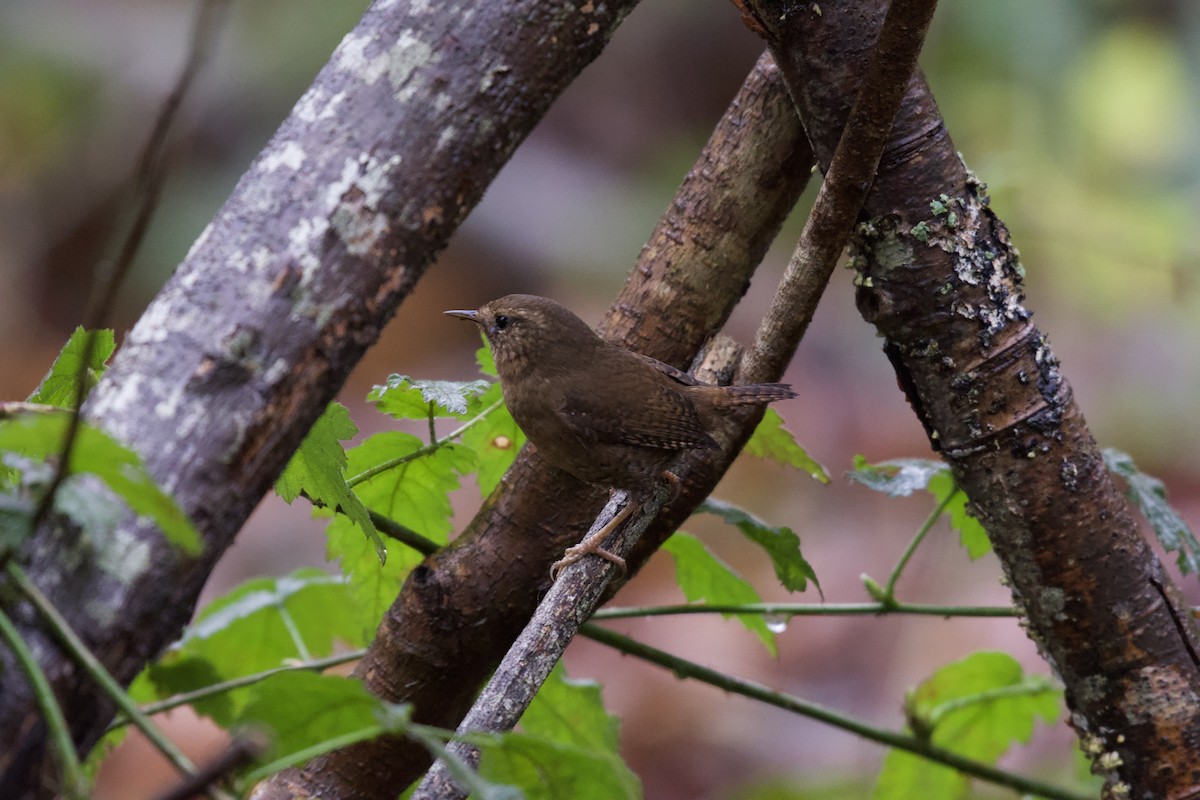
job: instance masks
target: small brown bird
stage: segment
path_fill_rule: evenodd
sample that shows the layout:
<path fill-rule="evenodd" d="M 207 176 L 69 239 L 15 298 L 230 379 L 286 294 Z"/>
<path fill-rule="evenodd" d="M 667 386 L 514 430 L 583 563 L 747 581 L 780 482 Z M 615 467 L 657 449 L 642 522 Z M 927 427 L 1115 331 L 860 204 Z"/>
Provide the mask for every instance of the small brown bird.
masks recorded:
<path fill-rule="evenodd" d="M 727 387 L 702 384 L 684 372 L 601 339 L 583 320 L 557 302 L 539 296 L 514 294 L 494 300 L 475 310 L 452 310 L 444 313 L 477 323 L 491 344 L 506 404 L 516 422 L 550 464 L 592 484 L 630 491 L 631 497 L 648 491 L 656 478 L 678 479 L 667 469 L 683 450 L 718 447 L 709 433 L 720 416 L 734 408 L 796 397 L 786 384 L 759 384 Z M 624 567 L 624 560 L 598 546 L 637 506 L 632 501 L 603 529 L 569 550 L 555 571 L 591 552 Z"/>

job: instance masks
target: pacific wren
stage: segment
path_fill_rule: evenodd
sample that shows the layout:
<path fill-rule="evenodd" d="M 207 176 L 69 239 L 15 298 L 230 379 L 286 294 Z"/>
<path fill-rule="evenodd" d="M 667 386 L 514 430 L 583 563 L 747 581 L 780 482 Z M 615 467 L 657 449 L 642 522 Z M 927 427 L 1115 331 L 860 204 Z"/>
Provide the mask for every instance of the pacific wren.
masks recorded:
<path fill-rule="evenodd" d="M 601 339 L 583 320 L 557 302 L 538 296 L 513 294 L 489 302 L 477 310 L 453 310 L 444 313 L 476 322 L 490 342 L 508 410 L 541 455 L 552 465 L 590 483 L 643 495 L 658 477 L 675 478 L 667 469 L 683 450 L 718 448 L 709 432 L 721 415 L 741 406 L 759 405 L 796 396 L 788 385 L 775 383 L 738 386 L 713 386 L 700 383 L 679 370 Z M 624 566 L 621 559 L 599 548 L 599 543 L 635 506 L 631 501 L 605 529 L 570 551 L 559 567 L 591 552 Z"/>

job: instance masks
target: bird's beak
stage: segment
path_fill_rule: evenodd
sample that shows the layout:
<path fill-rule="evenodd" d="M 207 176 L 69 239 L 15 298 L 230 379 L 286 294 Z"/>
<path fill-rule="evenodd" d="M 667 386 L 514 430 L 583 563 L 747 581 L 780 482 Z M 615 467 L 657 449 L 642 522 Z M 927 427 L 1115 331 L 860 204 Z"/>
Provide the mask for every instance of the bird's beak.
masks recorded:
<path fill-rule="evenodd" d="M 446 315 L 464 319 L 471 321 L 477 324 L 482 324 L 477 310 L 448 310 L 442 313 Z"/>

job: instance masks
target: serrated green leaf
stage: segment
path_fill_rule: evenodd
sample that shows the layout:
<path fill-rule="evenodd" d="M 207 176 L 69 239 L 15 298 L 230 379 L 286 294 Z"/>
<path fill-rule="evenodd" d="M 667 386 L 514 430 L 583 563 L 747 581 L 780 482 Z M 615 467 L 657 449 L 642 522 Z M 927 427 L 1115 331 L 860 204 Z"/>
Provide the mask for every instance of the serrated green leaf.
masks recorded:
<path fill-rule="evenodd" d="M 520 719 L 520 728 L 524 733 L 582 747 L 614 754 L 619 754 L 619 718 L 608 713 L 603 704 L 601 685 L 595 681 L 570 679 L 561 664 L 556 665 Z"/>
<path fill-rule="evenodd" d="M 640 797 L 640 783 L 620 757 L 619 720 L 604 709 L 600 685 L 592 681 L 570 681 L 560 663 L 555 667 L 520 720 L 519 733 L 505 735 L 484 745 L 481 774 L 493 783 L 514 784 L 524 790 L 525 798 L 603 798 Z"/>
<path fill-rule="evenodd" d="M 520 787 L 526 800 L 640 800 L 642 796 L 640 782 L 618 756 L 522 733 L 511 733 L 481 741 L 480 775 L 489 782 Z"/>
<path fill-rule="evenodd" d="M 1126 495 L 1140 510 L 1164 548 L 1177 553 L 1177 564 L 1183 574 L 1194 574 L 1200 572 L 1200 543 L 1182 518 L 1167 501 L 1167 493 L 1162 481 L 1139 470 L 1129 454 L 1110 448 L 1103 450 L 1103 457 L 1109 470 L 1125 479 L 1128 487 Z"/>
<path fill-rule="evenodd" d="M 460 382 L 415 379 L 404 375 L 393 374 L 388 376 L 386 384 L 374 386 L 368 395 L 368 401 L 374 403 L 380 412 L 396 418 L 407 419 L 427 419 L 432 412 L 435 417 L 467 415 L 469 401 L 487 391 L 492 385 L 491 381 L 481 380 Z"/>
<path fill-rule="evenodd" d="M 985 763 L 993 763 L 1015 743 L 1028 743 L 1039 716 L 1048 724 L 1054 723 L 1061 713 L 1061 691 L 1045 677 L 1024 675 L 1018 662 L 1006 653 L 978 652 L 940 669 L 910 692 L 906 700 L 906 714 L 913 730 L 938 746 Z M 903 757 L 889 752 L 874 795 L 877 800 L 888 800 L 912 797 L 961 797 L 966 789 L 965 780 L 954 771 L 913 756 Z"/>
<path fill-rule="evenodd" d="M 772 460 L 782 465 L 797 468 L 824 484 L 828 484 L 830 479 L 824 467 L 809 455 L 796 441 L 793 433 L 785 428 L 781 417 L 774 409 L 768 408 L 763 418 L 744 447 L 744 452 L 756 457 Z"/>
<path fill-rule="evenodd" d="M 711 513 L 720 517 L 726 522 L 736 527 L 748 538 L 760 546 L 770 558 L 780 583 L 790 591 L 805 591 L 809 579 L 820 588 L 814 570 L 801 553 L 799 537 L 789 528 L 771 526 L 742 509 L 725 502 L 710 497 L 697 508 L 698 512 Z"/>
<path fill-rule="evenodd" d="M 287 672 L 271 676 L 254 686 L 253 695 L 240 714 L 239 724 L 263 726 L 271 732 L 271 759 L 281 760 L 339 737 L 363 731 L 380 731 L 380 715 L 395 719 L 381 699 L 371 694 L 359 679 L 303 672 Z"/>
<path fill-rule="evenodd" d="M 489 413 L 486 418 L 474 425 L 463 434 L 462 444 L 475 451 L 478 457 L 476 479 L 483 496 L 488 496 L 514 461 L 526 438 L 505 407 L 502 405 Z M 500 384 L 494 384 L 487 392 L 480 396 L 480 405 L 485 408 L 501 398 Z"/>
<path fill-rule="evenodd" d="M 949 504 L 944 509 L 951 527 L 959 533 L 960 541 L 971 559 L 976 559 L 991 551 L 991 545 L 984 528 L 967 510 L 967 496 L 958 489 L 948 466 L 939 461 L 922 459 L 897 459 L 870 465 L 862 455 L 856 455 L 854 461 L 854 470 L 846 474 L 852 481 L 893 497 L 909 496 L 917 490 L 927 489 L 939 504 L 952 494 Z"/>
<path fill-rule="evenodd" d="M 166 539 L 189 555 L 198 555 L 202 549 L 199 534 L 172 498 L 160 489 L 145 469 L 136 453 L 122 445 L 102 431 L 85 423 L 80 423 L 71 453 L 69 468 L 70 474 L 89 473 L 98 476 L 136 513 L 151 518 L 163 532 Z M 0 451 L 8 450 L 30 458 L 43 460 L 60 455 L 70 421 L 70 413 L 56 412 L 22 414 L 0 421 Z"/>
<path fill-rule="evenodd" d="M 78 326 L 63 347 L 49 371 L 33 394 L 29 398 L 29 402 L 64 408 L 72 408 L 75 402 L 77 381 L 81 371 L 86 369 L 84 380 L 89 390 L 97 383 L 105 371 L 107 361 L 115 350 L 115 338 L 112 330 L 103 329 L 92 332 L 94 339 L 89 360 L 84 363 L 88 332 Z"/>
<path fill-rule="evenodd" d="M 761 597 L 754 588 L 711 552 L 696 538 L 682 531 L 677 531 L 661 547 L 673 557 L 675 564 L 676 582 L 689 603 L 705 601 L 716 604 L 749 604 L 761 602 Z M 723 615 L 726 619 L 733 615 L 763 642 L 773 657 L 778 654 L 775 634 L 770 630 L 762 616 L 751 614 Z"/>
<path fill-rule="evenodd" d="M 925 800 L 961 800 L 966 797 L 969 786 L 966 776 L 954 769 L 928 760 L 907 751 L 892 749 L 886 753 L 872 796 L 872 800 L 910 800 L 916 796 Z"/>
<path fill-rule="evenodd" d="M 175 695 L 222 683 L 226 679 L 207 658 L 194 655 L 185 656 L 168 654 L 168 656 L 148 666 L 146 673 L 147 683 L 154 687 L 154 695 L 150 701 L 163 700 Z M 239 709 L 247 702 L 249 695 L 248 688 L 214 694 L 194 700 L 190 704 L 197 713 L 209 717 L 219 725 L 228 728 L 236 722 Z"/>
<path fill-rule="evenodd" d="M 392 547 L 386 563 L 381 563 L 375 555 L 372 547 L 348 519 L 339 516 L 331 520 L 326 530 L 326 554 L 329 561 L 336 561 L 347 580 L 350 602 L 356 613 L 359 626 L 365 636 L 375 629 L 384 613 L 396 597 L 407 573 L 424 558 L 420 553 L 396 543 Z"/>
<path fill-rule="evenodd" d="M 949 497 L 949 502 L 944 508 L 953 529 L 958 531 L 961 544 L 966 550 L 970 559 L 977 559 L 991 551 L 991 544 L 985 529 L 968 511 L 966 494 L 959 489 L 948 468 L 930 478 L 927 488 L 940 505 Z"/>
<path fill-rule="evenodd" d="M 258 578 L 248 581 L 205 607 L 177 644 L 165 653 L 148 676 L 164 697 L 281 666 L 290 659 L 308 660 L 330 655 L 338 641 L 357 647 L 365 643 L 369 631 L 364 631 L 359 614 L 353 606 L 345 578 L 307 567 L 282 578 Z M 197 710 L 232 717 L 251 695 L 247 690 L 238 690 Z"/>
<path fill-rule="evenodd" d="M 358 432 L 345 407 L 335 402 L 330 404 L 312 427 L 276 482 L 275 491 L 289 504 L 303 492 L 315 503 L 344 514 L 356 524 L 371 542 L 381 564 L 386 561 L 387 550 L 371 519 L 366 507 L 346 483 L 345 474 L 347 459 L 341 441 L 351 439 Z"/>
<path fill-rule="evenodd" d="M 850 479 L 873 490 L 881 492 L 893 497 L 909 496 L 915 491 L 926 489 L 930 481 L 937 473 L 949 470 L 942 462 L 924 459 L 897 459 L 871 464 L 861 455 L 856 455 L 854 461 L 854 470 L 846 474 Z"/>
<path fill-rule="evenodd" d="M 448 494 L 459 488 L 461 475 L 470 471 L 475 463 L 475 454 L 468 447 L 451 443 L 357 484 L 354 491 L 367 507 L 442 544 L 446 543 L 451 527 L 452 509 Z M 363 537 L 347 535 L 350 528 L 336 517 L 327 530 L 327 556 L 337 561 L 351 582 L 351 592 L 362 619 L 377 620 L 395 597 L 403 577 L 423 556 L 403 546 L 393 546 L 386 564 L 382 566 L 365 545 Z M 409 434 L 393 431 L 373 435 L 347 453 L 349 474 L 360 474 L 377 465 L 417 451 L 423 442 Z"/>

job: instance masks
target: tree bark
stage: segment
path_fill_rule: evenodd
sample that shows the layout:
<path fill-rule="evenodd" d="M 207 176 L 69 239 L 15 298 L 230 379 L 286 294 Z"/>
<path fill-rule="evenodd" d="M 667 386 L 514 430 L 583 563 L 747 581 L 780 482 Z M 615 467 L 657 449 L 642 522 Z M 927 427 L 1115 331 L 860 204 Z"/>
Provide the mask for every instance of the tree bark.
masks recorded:
<path fill-rule="evenodd" d="M 410 3 L 379 0 L 346 37 L 129 336 L 85 409 L 87 418 L 139 452 L 150 471 L 198 525 L 206 548 L 202 556 L 189 560 L 166 546 L 154 528 L 131 517 L 105 536 L 79 537 L 59 526 L 45 525 L 21 556 L 29 572 L 117 679 L 127 682 L 180 632 L 212 567 L 314 421 L 511 153 L 580 70 L 598 55 L 634 0 L 565 4 L 534 1 Z M 53 765 L 32 695 L 7 649 L 0 658 L 0 797 L 45 796 L 53 787 Z M 11 587 L 0 585 L 2 596 L 51 679 L 81 751 L 95 743 L 113 711 L 46 633 L 28 605 L 14 603 Z"/>
<path fill-rule="evenodd" d="M 355 672 L 373 692 L 392 702 L 413 703 L 415 721 L 455 728 L 481 685 L 528 620 L 549 581 L 549 568 L 566 547 L 579 541 L 603 503 L 605 494 L 545 465 L 532 448 L 526 448 L 470 524 L 450 547 L 432 556 L 411 573 Z M 679 367 L 687 367 L 702 344 L 725 321 L 808 178 L 813 158 L 771 58 L 765 56 L 755 67 L 657 227 L 602 327 L 608 338 Z M 420 746 L 401 739 L 377 739 L 320 756 L 301 769 L 286 770 L 256 788 L 257 800 L 303 797 L 392 798 L 429 767 L 430 757 Z M 643 535 L 628 562 L 634 571 L 710 492 L 754 427 L 757 418 L 742 416 L 714 437 L 723 445 L 720 458 L 692 459 L 682 470 L 681 494 Z"/>
<path fill-rule="evenodd" d="M 1200 794 L 1200 664 L 1196 623 L 1156 556 L 1137 530 L 1126 503 L 1107 470 L 1055 356 L 1025 307 L 1019 258 L 1003 224 L 988 207 L 985 189 L 957 155 L 924 79 L 914 75 L 865 208 L 851 251 L 860 313 L 885 336 L 885 351 L 934 448 L 945 458 L 991 538 L 1034 642 L 1064 683 L 1072 722 L 1112 797 L 1181 798 Z M 828 166 L 888 3 L 881 0 L 851 4 L 754 2 L 745 9 L 777 58 L 822 168 Z"/>

